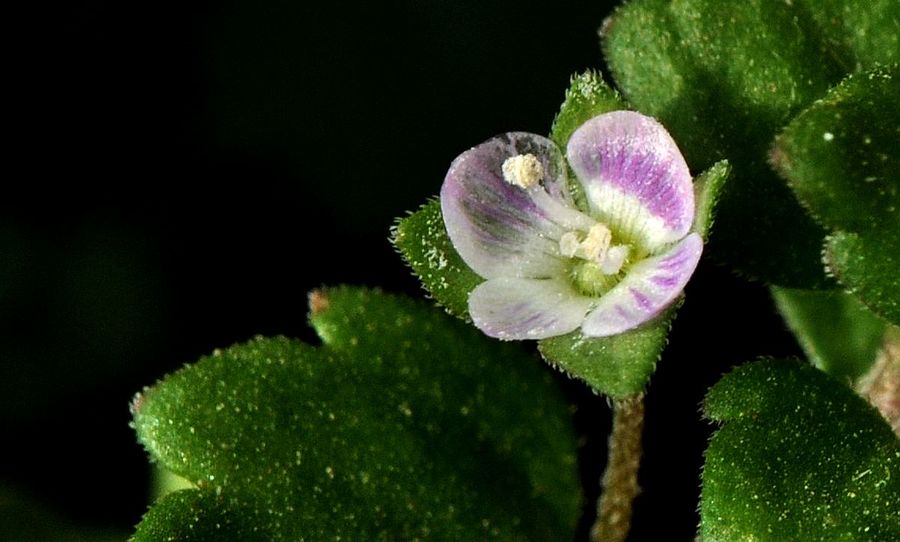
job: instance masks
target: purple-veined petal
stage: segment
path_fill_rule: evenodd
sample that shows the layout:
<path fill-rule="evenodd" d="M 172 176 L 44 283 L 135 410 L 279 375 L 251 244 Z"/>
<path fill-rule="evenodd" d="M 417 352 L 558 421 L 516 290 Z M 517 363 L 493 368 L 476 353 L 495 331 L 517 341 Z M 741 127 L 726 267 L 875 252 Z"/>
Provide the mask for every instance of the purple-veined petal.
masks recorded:
<path fill-rule="evenodd" d="M 506 340 L 540 339 L 564 334 L 575 330 L 581 325 L 593 299 L 577 294 L 564 278 L 556 279 L 534 279 L 501 277 L 488 280 L 474 289 L 469 298 L 469 312 L 476 326 L 489 336 Z"/>
<path fill-rule="evenodd" d="M 592 221 L 575 209 L 566 182 L 566 167 L 561 152 L 550 139 L 527 133 L 508 133 L 490 140 L 463 153 L 453 162 L 442 186 L 440 198 L 445 225 L 451 241 L 463 260 L 477 273 L 485 278 L 508 276 L 543 278 L 560 275 L 563 263 L 559 256 L 558 239 L 569 228 Z M 544 175 L 541 184 L 527 189 L 511 184 L 503 179 L 502 166 L 505 160 L 519 154 L 534 154 L 542 164 Z"/>
<path fill-rule="evenodd" d="M 638 262 L 631 267 L 623 280 L 600 298 L 582 325 L 583 335 L 599 337 L 615 335 L 636 327 L 656 317 L 678 297 L 693 273 L 700 258 L 703 246 L 699 234 L 692 233 L 666 252 L 658 256 Z"/>
<path fill-rule="evenodd" d="M 694 193 L 689 169 L 675 143 L 662 125 L 652 118 L 630 111 L 617 111 L 595 117 L 578 128 L 571 137 L 567 146 L 567 156 L 569 163 L 585 189 L 592 213 L 625 236 L 652 252 L 685 236 L 689 230 L 694 218 Z"/>

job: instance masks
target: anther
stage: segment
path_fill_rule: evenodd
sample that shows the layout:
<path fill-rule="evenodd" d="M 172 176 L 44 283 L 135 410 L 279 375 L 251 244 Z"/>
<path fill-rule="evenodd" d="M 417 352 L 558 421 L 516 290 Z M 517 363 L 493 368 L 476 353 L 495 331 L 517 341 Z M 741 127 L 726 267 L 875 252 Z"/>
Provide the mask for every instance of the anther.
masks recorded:
<path fill-rule="evenodd" d="M 504 178 L 508 183 L 527 189 L 538 184 L 544 176 L 544 172 L 542 164 L 536 156 L 532 154 L 515 155 L 507 159 L 503 162 L 501 170 Z"/>

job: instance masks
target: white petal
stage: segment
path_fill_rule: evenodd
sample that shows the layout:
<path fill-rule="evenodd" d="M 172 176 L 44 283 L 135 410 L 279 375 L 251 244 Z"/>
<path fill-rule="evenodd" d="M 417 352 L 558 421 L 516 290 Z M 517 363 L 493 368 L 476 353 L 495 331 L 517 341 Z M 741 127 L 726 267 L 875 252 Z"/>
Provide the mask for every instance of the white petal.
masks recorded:
<path fill-rule="evenodd" d="M 651 252 L 655 252 L 667 245 L 684 237 L 692 224 L 694 212 L 694 197 L 691 177 L 688 168 L 675 143 L 661 124 L 651 118 L 632 111 L 617 111 L 594 117 L 576 130 L 567 144 L 567 157 L 572 168 L 585 190 L 593 213 L 620 233 L 629 237 Z"/>
<path fill-rule="evenodd" d="M 702 253 L 702 241 L 699 235 L 692 233 L 664 254 L 638 262 L 632 266 L 623 280 L 600 298 L 589 315 L 585 318 L 582 328 L 584 335 L 598 337 L 615 335 L 636 327 L 656 317 L 679 296 L 693 273 Z"/>
<path fill-rule="evenodd" d="M 574 208 L 566 183 L 566 167 L 561 153 L 552 141 L 541 136 L 523 133 L 509 133 L 492 139 L 463 153 L 451 165 L 441 190 L 441 207 L 447 232 L 457 252 L 474 271 L 484 278 L 507 276 L 542 278 L 560 275 L 564 264 L 559 255 L 559 238 L 574 221 L 593 222 Z M 541 183 L 526 189 L 508 182 L 503 178 L 502 167 L 507 158 L 530 153 L 541 162 L 544 178 Z"/>
<path fill-rule="evenodd" d="M 469 295 L 469 312 L 476 326 L 489 336 L 506 340 L 539 339 L 566 334 L 580 327 L 593 300 L 579 294 L 563 279 L 493 278 L 481 284 Z"/>

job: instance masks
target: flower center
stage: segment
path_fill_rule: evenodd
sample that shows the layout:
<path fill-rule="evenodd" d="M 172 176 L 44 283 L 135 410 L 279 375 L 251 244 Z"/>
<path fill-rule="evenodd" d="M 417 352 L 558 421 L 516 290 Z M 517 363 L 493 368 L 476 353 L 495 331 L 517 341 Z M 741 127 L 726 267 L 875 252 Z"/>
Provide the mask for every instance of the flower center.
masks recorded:
<path fill-rule="evenodd" d="M 632 252 L 629 244 L 613 244 L 613 234 L 606 225 L 550 196 L 540 185 L 545 173 L 541 161 L 534 154 L 523 154 L 507 158 L 500 168 L 505 181 L 523 189 L 549 218 L 567 231 L 559 239 L 559 254 L 571 261 L 570 276 L 576 289 L 588 296 L 601 296 L 621 280 L 621 272 Z"/>
<path fill-rule="evenodd" d="M 578 289 L 588 295 L 602 295 L 619 281 L 618 275 L 630 253 L 630 247 L 622 244 L 612 245 L 612 233 L 606 225 L 598 222 L 593 225 L 584 236 L 580 231 L 570 231 L 562 235 L 559 241 L 560 254 L 565 257 L 577 260 L 572 270 L 572 279 Z"/>

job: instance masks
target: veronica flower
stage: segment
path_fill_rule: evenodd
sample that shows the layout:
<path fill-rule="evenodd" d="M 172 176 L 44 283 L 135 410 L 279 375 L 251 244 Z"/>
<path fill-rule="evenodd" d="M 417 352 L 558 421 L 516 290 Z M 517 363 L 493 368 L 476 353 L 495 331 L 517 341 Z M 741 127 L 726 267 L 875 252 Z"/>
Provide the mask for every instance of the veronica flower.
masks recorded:
<path fill-rule="evenodd" d="M 447 232 L 454 247 L 472 270 L 485 279 L 469 296 L 469 312 L 476 326 L 488 335 L 502 339 L 540 339 L 569 333 L 579 328 L 585 336 L 600 337 L 621 333 L 653 319 L 678 298 L 697 265 L 702 251 L 702 237 L 690 231 L 694 216 L 694 195 L 690 172 L 674 141 L 656 120 L 634 112 L 619 111 L 596 116 L 577 129 L 568 141 L 565 160 L 555 143 L 539 135 L 517 132 L 503 134 L 465 152 L 452 163 L 441 190 L 441 206 Z M 567 179 L 570 168 L 577 181 Z"/>

